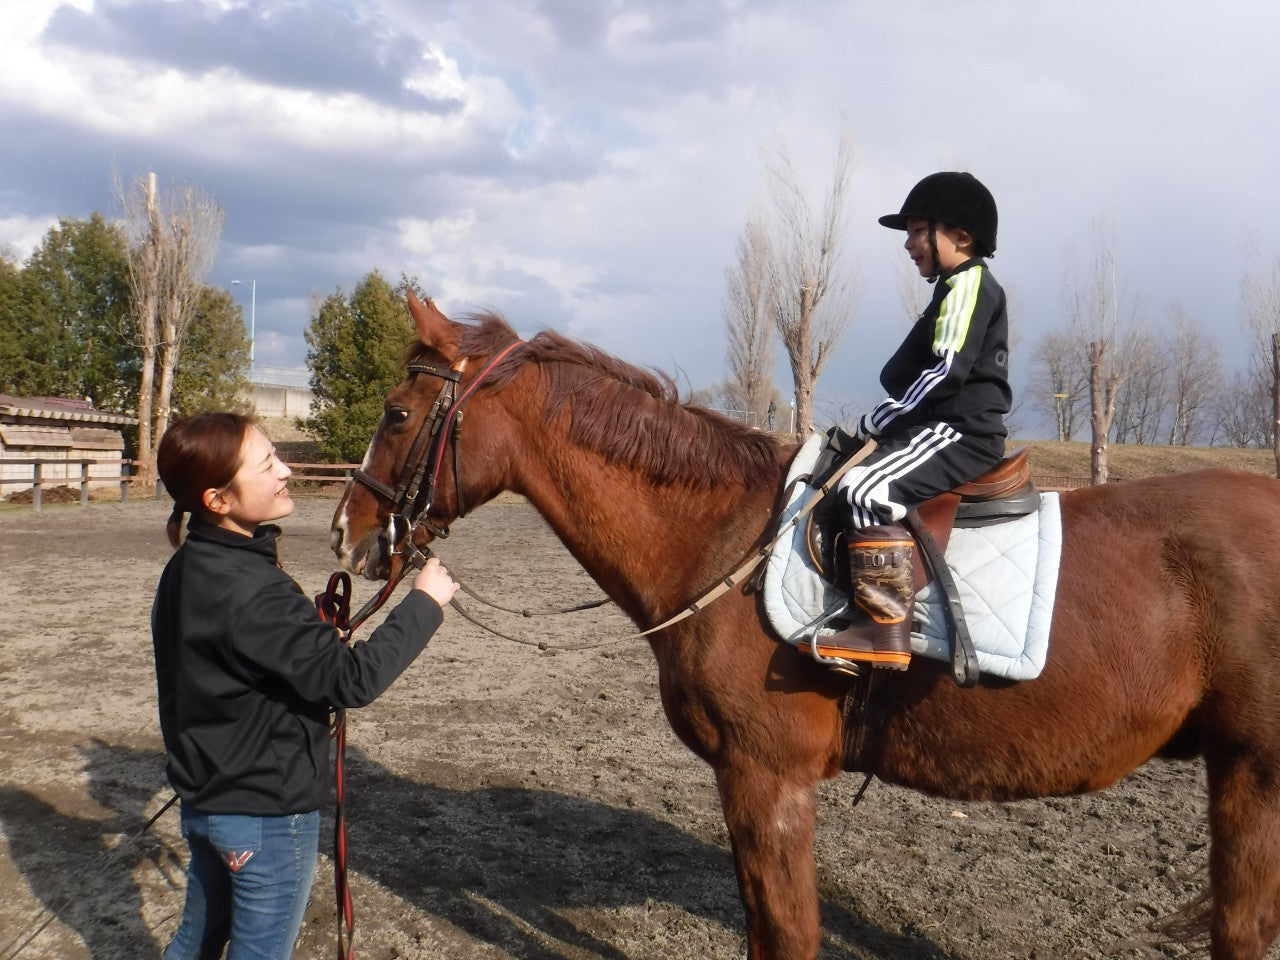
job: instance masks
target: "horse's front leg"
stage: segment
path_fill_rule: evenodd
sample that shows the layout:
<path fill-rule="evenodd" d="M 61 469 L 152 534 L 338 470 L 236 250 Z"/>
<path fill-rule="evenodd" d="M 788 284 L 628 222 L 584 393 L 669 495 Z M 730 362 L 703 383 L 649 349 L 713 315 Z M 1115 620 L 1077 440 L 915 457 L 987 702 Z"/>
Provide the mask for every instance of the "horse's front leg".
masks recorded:
<path fill-rule="evenodd" d="M 814 852 L 814 834 L 816 811 L 816 784 L 787 778 L 747 761 L 731 764 L 717 770 L 717 780 L 731 842 L 742 901 L 746 912 L 748 937 L 748 960 L 811 960 L 818 954 L 820 931 Z"/>

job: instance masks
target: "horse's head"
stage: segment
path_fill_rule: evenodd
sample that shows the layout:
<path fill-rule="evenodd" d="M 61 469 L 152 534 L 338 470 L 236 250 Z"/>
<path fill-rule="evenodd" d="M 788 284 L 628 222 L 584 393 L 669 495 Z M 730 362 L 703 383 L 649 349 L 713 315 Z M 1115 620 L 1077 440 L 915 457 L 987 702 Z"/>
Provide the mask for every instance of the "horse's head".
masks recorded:
<path fill-rule="evenodd" d="M 406 378 L 386 396 L 383 416 L 359 470 L 347 486 L 332 523 L 331 544 L 343 566 L 372 580 L 390 576 L 393 557 L 409 537 L 419 546 L 448 534 L 448 524 L 470 507 L 490 498 L 503 488 L 501 441 L 487 432 L 484 404 L 473 401 L 479 388 L 520 341 L 495 317 L 488 328 L 469 327 L 449 320 L 428 300 L 422 303 L 410 292 L 407 300 L 420 340 L 408 359 Z M 468 468 L 464 468 L 459 428 L 464 404 L 468 409 Z M 463 354 L 467 335 L 474 355 Z"/>

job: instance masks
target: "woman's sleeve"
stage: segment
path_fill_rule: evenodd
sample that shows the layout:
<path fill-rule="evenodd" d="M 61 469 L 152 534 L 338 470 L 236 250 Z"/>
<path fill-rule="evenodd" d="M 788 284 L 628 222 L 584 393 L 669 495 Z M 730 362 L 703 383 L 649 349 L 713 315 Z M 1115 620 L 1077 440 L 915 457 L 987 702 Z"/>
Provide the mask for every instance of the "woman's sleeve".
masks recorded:
<path fill-rule="evenodd" d="M 340 641 L 338 631 L 322 619 L 311 601 L 292 580 L 269 583 L 247 604 L 234 631 L 232 642 L 236 657 L 267 680 L 281 683 L 302 700 L 339 707 L 361 707 L 383 693 L 422 651 L 444 618 L 440 606 L 424 592 L 411 589 L 367 640 L 358 640 L 349 647 Z"/>

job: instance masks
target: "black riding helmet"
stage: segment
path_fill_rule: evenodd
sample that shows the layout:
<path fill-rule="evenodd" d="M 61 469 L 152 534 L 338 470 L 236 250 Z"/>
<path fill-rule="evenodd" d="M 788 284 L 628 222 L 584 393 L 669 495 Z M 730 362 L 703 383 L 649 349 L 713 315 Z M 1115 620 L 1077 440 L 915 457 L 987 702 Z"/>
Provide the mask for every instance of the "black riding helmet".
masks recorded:
<path fill-rule="evenodd" d="M 908 219 L 917 218 L 964 229 L 973 237 L 981 256 L 990 257 L 995 254 L 997 231 L 997 208 L 991 192 L 974 176 L 966 172 L 938 172 L 925 177 L 911 189 L 899 213 L 882 216 L 877 222 L 892 229 L 906 230 Z"/>

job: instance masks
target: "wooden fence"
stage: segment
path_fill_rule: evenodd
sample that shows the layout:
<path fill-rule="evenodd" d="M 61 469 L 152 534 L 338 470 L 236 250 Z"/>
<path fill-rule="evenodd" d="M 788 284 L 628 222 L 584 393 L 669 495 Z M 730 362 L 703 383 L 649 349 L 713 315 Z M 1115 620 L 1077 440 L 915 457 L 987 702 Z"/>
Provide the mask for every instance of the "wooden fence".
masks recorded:
<path fill-rule="evenodd" d="M 36 510 L 42 509 L 44 488 L 79 486 L 79 503 L 88 504 L 90 486 L 119 485 L 120 500 L 127 500 L 132 479 L 134 461 L 125 459 L 68 458 L 6 459 L 0 460 L 0 466 L 6 468 L 26 466 L 32 467 L 30 477 L 12 476 L 0 476 L 0 497 L 9 497 L 14 486 L 32 489 L 32 507 Z M 90 469 L 99 467 L 117 468 L 107 473 Z M 78 474 L 72 472 L 78 468 Z"/>
<path fill-rule="evenodd" d="M 90 488 L 118 485 L 120 501 L 128 501 L 139 466 L 149 466 L 154 462 L 124 459 L 66 458 L 44 458 L 40 459 L 5 459 L 0 462 L 5 468 L 27 466 L 31 468 L 30 476 L 0 476 L 0 501 L 18 490 L 30 489 L 32 493 L 31 507 L 38 511 L 43 508 L 44 492 L 47 488 L 79 488 L 79 503 L 84 506 L 90 502 Z M 360 464 L 332 464 L 286 463 L 293 473 L 290 480 L 306 483 L 345 483 Z M 162 484 L 156 483 L 156 498 L 164 496 Z M 116 468 L 107 474 L 96 468 Z"/>

